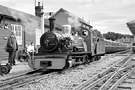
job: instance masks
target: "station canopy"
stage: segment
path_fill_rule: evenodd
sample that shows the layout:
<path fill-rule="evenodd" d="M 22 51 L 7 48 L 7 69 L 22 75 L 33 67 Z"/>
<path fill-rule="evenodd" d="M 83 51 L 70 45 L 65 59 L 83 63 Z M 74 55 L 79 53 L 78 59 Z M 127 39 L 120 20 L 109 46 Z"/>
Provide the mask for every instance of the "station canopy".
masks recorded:
<path fill-rule="evenodd" d="M 132 34 L 135 35 L 135 20 L 129 22 L 127 22 L 127 25 Z"/>

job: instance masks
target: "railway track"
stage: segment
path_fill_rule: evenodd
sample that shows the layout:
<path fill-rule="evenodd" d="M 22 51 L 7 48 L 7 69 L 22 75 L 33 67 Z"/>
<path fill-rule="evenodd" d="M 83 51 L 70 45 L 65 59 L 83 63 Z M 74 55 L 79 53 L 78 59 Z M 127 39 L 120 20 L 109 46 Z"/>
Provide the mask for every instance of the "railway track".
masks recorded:
<path fill-rule="evenodd" d="M 112 55 L 119 56 L 119 55 L 122 56 L 120 55 L 126 56 L 128 54 L 132 54 L 131 50 L 129 49 L 127 50 L 126 50 L 114 53 L 110 54 L 106 54 L 108 55 Z"/>
<path fill-rule="evenodd" d="M 46 74 L 50 73 L 54 71 L 48 71 L 44 72 L 38 71 L 34 71 L 24 74 L 16 76 L 2 80 L 0 80 L 0 90 L 12 90 L 14 88 L 19 87 L 32 82 L 38 79 L 39 79 L 45 75 L 48 75 Z"/>
<path fill-rule="evenodd" d="M 123 77 L 125 76 L 123 75 L 127 76 L 131 74 L 135 69 L 135 65 L 132 63 L 135 63 L 135 60 L 131 59 L 135 56 L 133 55 L 129 55 L 129 56 L 125 58 L 126 59 L 120 61 L 116 64 L 115 64 L 111 67 L 100 74 L 99 74 L 95 76 L 91 79 L 85 82 L 79 86 L 74 89 L 75 90 L 114 90 L 116 89 L 111 88 L 115 86 L 115 83 Z"/>
<path fill-rule="evenodd" d="M 135 84 L 134 86 L 135 78 L 135 69 L 134 69 L 129 72 L 118 78 L 120 79 L 117 80 L 116 81 L 109 90 L 135 90 Z"/>
<path fill-rule="evenodd" d="M 13 77 L 2 80 L 0 80 L 0 90 L 8 90 L 14 88 L 19 87 L 32 82 L 37 80 L 43 77 L 45 76 L 43 75 L 47 75 L 45 74 L 52 72 L 50 71 L 42 72 L 36 71 L 32 71 L 34 72 L 30 72 L 25 74 L 19 75 L 17 75 Z M 102 74 L 100 74 L 93 79 L 94 80 L 99 79 L 97 78 L 102 77 L 110 73 L 111 71 L 112 73 L 115 69 L 111 67 L 108 69 L 109 70 L 104 72 L 104 70 Z M 122 65 L 123 63 L 127 61 L 127 59 L 121 61 L 117 64 L 114 65 L 117 66 L 117 67 Z M 128 56 L 127 58 L 129 58 Z"/>
<path fill-rule="evenodd" d="M 121 51 L 114 54 L 124 54 L 130 52 L 132 51 L 129 49 L 127 50 Z"/>
<path fill-rule="evenodd" d="M 0 90 L 5 90 L 12 89 L 12 87 L 16 86 L 23 83 L 27 82 L 27 79 L 31 80 L 29 79 L 32 77 L 34 77 L 39 75 L 39 73 L 31 72 L 28 74 L 16 75 L 16 76 L 2 80 L 0 80 Z"/>

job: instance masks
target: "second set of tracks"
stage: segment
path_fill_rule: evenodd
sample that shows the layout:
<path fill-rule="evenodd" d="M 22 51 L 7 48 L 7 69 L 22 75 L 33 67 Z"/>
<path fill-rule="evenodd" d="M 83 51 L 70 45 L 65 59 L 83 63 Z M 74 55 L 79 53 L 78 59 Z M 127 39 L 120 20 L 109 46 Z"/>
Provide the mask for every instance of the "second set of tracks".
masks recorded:
<path fill-rule="evenodd" d="M 18 75 L 17 77 L 17 75 L 13 77 L 2 80 L 0 80 L 0 90 L 7 90 L 22 86 L 29 83 L 41 78 L 45 77 L 43 76 L 51 72 L 53 71 L 39 72 L 41 71 L 33 71 L 22 75 Z M 98 85 L 99 80 L 100 82 L 102 81 L 105 82 L 104 79 L 109 79 L 110 76 L 111 78 L 112 73 L 113 75 L 116 70 L 118 73 L 119 69 L 120 68 L 125 66 L 127 67 L 127 69 L 125 68 L 122 69 L 124 73 L 124 70 L 129 70 L 131 69 L 127 66 L 126 66 L 130 61 L 129 59 L 132 57 L 128 55 L 126 59 L 125 57 L 124 61 L 123 59 L 116 64 L 112 66 L 108 69 L 102 72 L 104 73 L 100 74 L 99 74 L 96 76 L 91 80 L 88 80 L 90 81 L 86 83 L 88 84 L 85 83 L 76 88 L 76 90 L 83 90 L 81 89 L 87 90 L 89 87 L 87 89 L 87 86 L 92 85 L 93 88 L 97 88 L 96 86 L 102 85 L 99 83 Z M 100 79 L 101 79 L 103 80 L 100 81 Z M 52 72 L 51 74 L 53 74 Z M 103 90 L 105 90 L 104 88 Z M 93 82 L 90 82 L 91 81 Z M 96 87 L 93 87 L 94 86 Z M 84 88 L 85 86 L 85 89 Z"/>
<path fill-rule="evenodd" d="M 125 86 L 122 87 L 122 85 L 119 84 L 123 82 L 124 82 L 125 79 L 130 77 L 131 75 L 131 78 L 135 70 L 135 60 L 132 58 L 135 57 L 135 55 L 132 54 L 132 55 L 127 56 L 125 59 L 120 61 L 116 64 L 115 64 L 106 70 L 102 73 L 95 76 L 91 79 L 85 82 L 74 89 L 75 90 L 116 90 L 121 87 L 121 88 L 125 88 L 127 88 L 127 87 L 123 87 Z M 128 88 L 130 88 L 132 87 L 128 87 Z"/>

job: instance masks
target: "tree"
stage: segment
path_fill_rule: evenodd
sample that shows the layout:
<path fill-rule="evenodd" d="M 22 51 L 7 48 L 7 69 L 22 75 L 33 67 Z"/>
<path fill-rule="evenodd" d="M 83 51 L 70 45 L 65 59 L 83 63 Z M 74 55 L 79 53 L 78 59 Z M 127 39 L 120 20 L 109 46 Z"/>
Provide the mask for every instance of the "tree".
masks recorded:
<path fill-rule="evenodd" d="M 111 32 L 106 32 L 108 33 L 104 33 L 103 36 L 105 39 L 112 40 L 114 41 L 118 39 L 124 38 L 128 37 L 126 38 L 133 38 L 133 36 L 132 35 L 124 34 L 117 33 Z"/>

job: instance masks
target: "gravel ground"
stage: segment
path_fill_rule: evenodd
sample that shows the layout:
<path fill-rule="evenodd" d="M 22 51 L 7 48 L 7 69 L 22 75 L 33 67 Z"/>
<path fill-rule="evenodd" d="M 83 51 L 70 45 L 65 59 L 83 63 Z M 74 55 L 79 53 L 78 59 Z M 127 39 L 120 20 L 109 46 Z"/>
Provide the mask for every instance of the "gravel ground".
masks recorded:
<path fill-rule="evenodd" d="M 103 56 L 101 59 L 101 60 L 93 62 L 88 65 L 83 65 L 77 66 L 77 67 L 73 69 L 74 68 L 66 70 L 61 73 L 55 73 L 51 74 L 51 73 L 46 75 L 42 78 L 35 81 L 22 87 L 20 87 L 13 90 L 71 90 L 77 86 L 91 78 L 92 78 L 92 76 L 97 74 L 104 70 L 107 67 L 111 65 L 115 62 L 124 57 L 122 56 L 117 56 L 115 57 L 111 56 L 107 57 L 109 56 Z"/>

